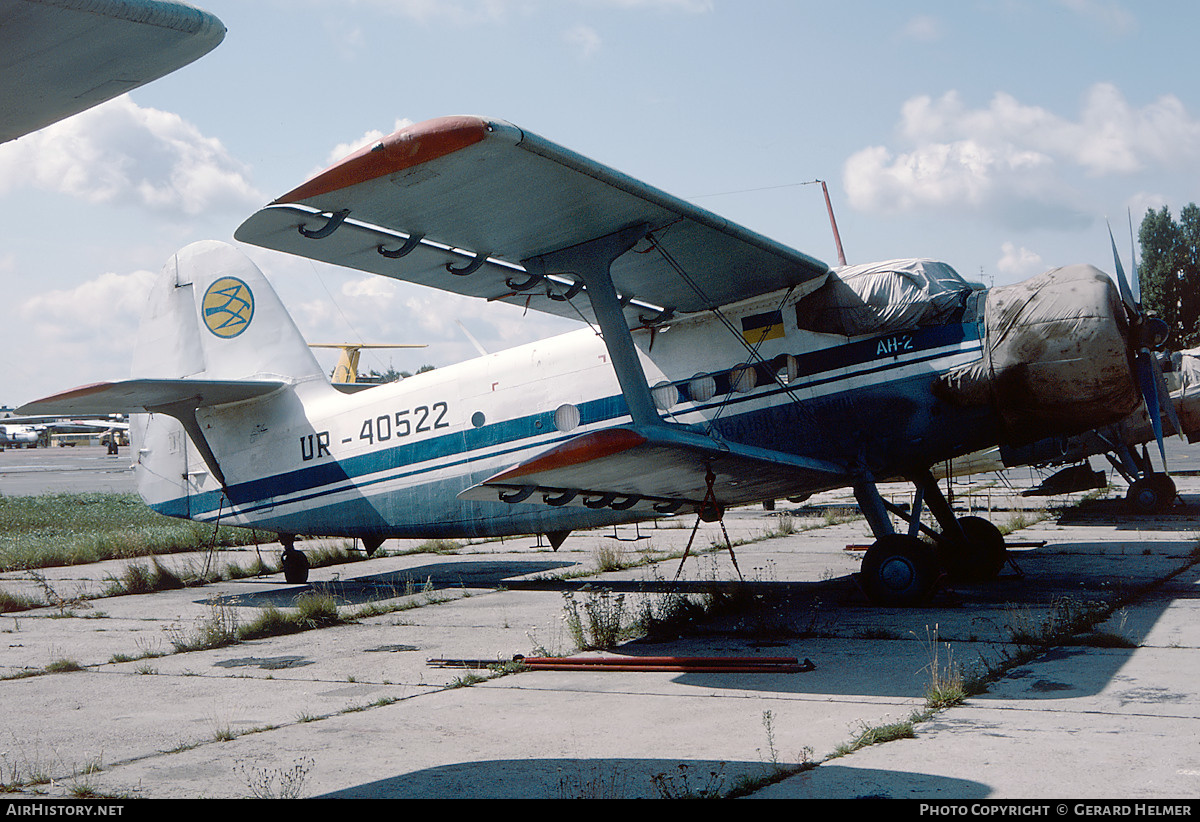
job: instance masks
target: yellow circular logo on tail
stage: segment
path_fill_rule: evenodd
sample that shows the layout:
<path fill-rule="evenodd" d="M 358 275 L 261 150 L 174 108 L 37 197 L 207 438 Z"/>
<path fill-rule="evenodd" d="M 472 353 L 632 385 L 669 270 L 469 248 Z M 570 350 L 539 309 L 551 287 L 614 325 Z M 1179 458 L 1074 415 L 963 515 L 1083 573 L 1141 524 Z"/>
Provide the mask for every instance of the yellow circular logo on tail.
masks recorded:
<path fill-rule="evenodd" d="M 240 279 L 228 276 L 220 278 L 211 284 L 204 295 L 201 308 L 204 324 L 215 335 L 222 338 L 235 338 L 247 329 L 252 319 L 254 311 L 254 300 L 252 292 L 248 285 Z"/>

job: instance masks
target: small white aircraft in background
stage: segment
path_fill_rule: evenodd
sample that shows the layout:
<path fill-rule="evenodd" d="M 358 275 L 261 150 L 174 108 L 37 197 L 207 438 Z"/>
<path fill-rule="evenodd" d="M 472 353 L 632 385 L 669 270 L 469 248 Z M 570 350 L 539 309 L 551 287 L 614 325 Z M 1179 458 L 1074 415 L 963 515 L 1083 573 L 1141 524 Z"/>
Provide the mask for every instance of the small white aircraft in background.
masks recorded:
<path fill-rule="evenodd" d="M 44 427 L 25 424 L 14 424 L 0 423 L 0 450 L 13 447 L 20 447 L 35 448 L 42 438 Z"/>
<path fill-rule="evenodd" d="M 580 319 L 588 326 L 555 338 L 453 365 L 352 395 L 334 389 L 261 271 L 233 245 L 209 241 L 188 246 L 166 262 L 146 308 L 132 379 L 88 386 L 27 404 L 27 413 L 136 412 L 137 470 L 142 497 L 163 514 L 276 530 L 284 544 L 284 573 L 289 582 L 306 580 L 307 562 L 292 544 L 297 533 L 358 537 L 371 550 L 388 537 L 467 537 L 543 533 L 556 548 L 572 530 L 689 512 L 714 522 L 728 507 L 850 486 L 876 537 L 858 577 L 871 600 L 888 605 L 921 603 L 941 578 L 986 579 L 1000 573 L 1007 550 L 998 529 L 979 517 L 956 517 L 930 471 L 931 465 L 988 447 L 1092 430 L 1124 419 L 1142 403 L 1139 356 L 1147 346 L 1147 319 L 1105 273 L 1086 265 L 1055 269 L 1025 283 L 984 291 L 939 261 L 909 260 L 834 268 L 511 125 L 478 117 L 445 117 L 407 127 L 341 161 L 250 217 L 235 234 L 241 241 L 459 293 Z M 919 503 L 910 513 L 887 505 L 875 483 L 899 477 L 913 481 Z M 923 505 L 938 522 L 932 545 L 916 536 Z"/>

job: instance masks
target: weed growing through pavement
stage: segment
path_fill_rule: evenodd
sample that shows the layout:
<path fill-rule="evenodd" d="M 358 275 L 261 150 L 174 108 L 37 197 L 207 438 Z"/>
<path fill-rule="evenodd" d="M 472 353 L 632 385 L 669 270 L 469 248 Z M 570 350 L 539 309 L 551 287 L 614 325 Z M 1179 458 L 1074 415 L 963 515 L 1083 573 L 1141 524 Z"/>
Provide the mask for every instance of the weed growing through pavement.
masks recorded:
<path fill-rule="evenodd" d="M 927 709 L 934 711 L 960 704 L 969 695 L 961 666 L 953 663 L 953 655 L 948 644 L 940 643 L 937 624 L 930 630 L 927 625 L 924 642 L 929 660 L 924 669 L 928 674 L 928 682 L 925 693 Z M 942 657 L 943 647 L 946 658 L 943 663 Z"/>
<path fill-rule="evenodd" d="M 722 794 L 725 777 L 725 763 L 721 761 L 704 773 L 693 773 L 692 767 L 685 763 L 678 764 L 674 773 L 662 772 L 651 776 L 651 783 L 662 799 L 672 799 L 719 798 Z"/>
<path fill-rule="evenodd" d="M 576 600 L 575 592 L 563 591 L 563 618 L 565 625 L 577 648 L 581 650 L 600 650 L 612 648 L 623 638 L 625 594 L 615 594 L 609 589 L 591 589 L 586 586 L 581 590 L 582 604 Z"/>
<path fill-rule="evenodd" d="M 263 799 L 292 799 L 301 798 L 305 782 L 315 763 L 310 757 L 304 757 L 296 761 L 289 769 L 278 769 L 248 768 L 245 763 L 239 762 L 236 768 L 242 775 L 254 798 Z"/>

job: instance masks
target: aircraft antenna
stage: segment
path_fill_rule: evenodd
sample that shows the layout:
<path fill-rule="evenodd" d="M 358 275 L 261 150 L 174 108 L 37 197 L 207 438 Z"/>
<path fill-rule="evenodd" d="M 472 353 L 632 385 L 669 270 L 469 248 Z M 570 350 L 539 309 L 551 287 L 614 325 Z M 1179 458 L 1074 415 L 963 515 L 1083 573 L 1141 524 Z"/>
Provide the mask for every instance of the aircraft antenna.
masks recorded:
<path fill-rule="evenodd" d="M 839 265 L 843 266 L 848 265 L 845 256 L 826 183 L 822 180 L 812 180 L 801 185 L 817 184 L 821 185 L 827 207 L 828 214 L 836 246 Z"/>

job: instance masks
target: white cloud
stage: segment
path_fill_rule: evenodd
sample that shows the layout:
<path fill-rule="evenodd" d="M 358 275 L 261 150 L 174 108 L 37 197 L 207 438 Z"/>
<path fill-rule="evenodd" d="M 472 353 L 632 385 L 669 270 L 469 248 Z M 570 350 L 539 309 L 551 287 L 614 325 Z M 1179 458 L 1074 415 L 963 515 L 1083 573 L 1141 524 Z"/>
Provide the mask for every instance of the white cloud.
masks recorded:
<path fill-rule="evenodd" d="M 106 273 L 72 288 L 39 293 L 20 302 L 19 313 L 22 320 L 22 334 L 36 344 L 40 355 L 46 362 L 72 362 L 84 367 L 99 369 L 104 373 L 93 373 L 88 379 L 110 378 L 127 374 L 130 367 L 130 353 L 135 346 L 138 326 L 155 274 L 141 269 L 129 274 Z"/>
<path fill-rule="evenodd" d="M 997 267 L 1000 272 L 1007 275 L 1015 275 L 1019 278 L 1023 278 L 1040 273 L 1045 270 L 1046 266 L 1040 255 L 1023 247 L 1017 247 L 1011 242 L 1005 242 L 1002 246 L 1000 258 L 997 262 Z"/>
<path fill-rule="evenodd" d="M 868 211 L 893 212 L 917 208 L 966 209 L 999 217 L 1008 222 L 1077 224 L 1090 206 L 1079 192 L 1083 180 L 1144 171 L 1200 167 L 1200 122 L 1191 117 L 1178 99 L 1167 94 L 1140 108 L 1132 106 L 1115 86 L 1102 82 L 1086 91 L 1077 118 L 1066 118 L 1041 107 L 1023 104 L 1011 95 L 998 92 L 986 107 L 972 109 L 952 90 L 936 100 L 928 96 L 913 97 L 903 105 L 898 130 L 903 149 L 874 145 L 853 154 L 844 165 L 844 181 L 852 206 Z"/>
<path fill-rule="evenodd" d="M 123 96 L 0 147 L 0 194 L 24 186 L 59 192 L 94 203 L 134 204 L 160 212 L 194 215 L 217 209 L 230 209 L 240 212 L 261 203 L 264 198 L 249 182 L 246 170 L 228 153 L 217 139 L 205 137 L 196 127 L 173 113 L 138 106 L 127 96 Z"/>

